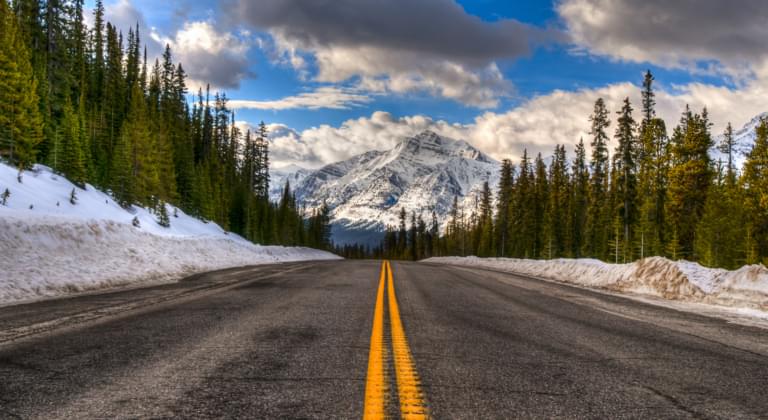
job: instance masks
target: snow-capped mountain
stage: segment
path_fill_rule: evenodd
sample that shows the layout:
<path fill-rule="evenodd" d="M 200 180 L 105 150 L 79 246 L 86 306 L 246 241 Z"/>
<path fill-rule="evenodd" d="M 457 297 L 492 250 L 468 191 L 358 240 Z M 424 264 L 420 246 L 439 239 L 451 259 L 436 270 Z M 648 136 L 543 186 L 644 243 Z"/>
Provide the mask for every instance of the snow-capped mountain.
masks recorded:
<path fill-rule="evenodd" d="M 768 119 L 768 112 L 764 112 L 754 117 L 741 128 L 733 131 L 733 135 L 735 143 L 734 163 L 737 168 L 741 168 L 746 160 L 746 156 L 752 148 L 756 139 L 756 129 L 760 124 L 762 119 Z M 726 156 L 714 147 L 711 153 L 712 158 L 716 160 L 721 158 L 725 163 Z M 714 145 L 719 145 L 723 138 L 723 134 L 714 136 Z"/>
<path fill-rule="evenodd" d="M 416 136 L 404 139 L 389 151 L 370 151 L 347 160 L 329 165 L 313 172 L 294 175 L 299 183 L 290 182 L 295 188 L 297 200 L 308 208 L 320 207 L 324 201 L 331 209 L 334 239 L 338 243 L 355 242 L 377 244 L 386 225 L 397 225 L 399 212 L 404 208 L 410 217 L 412 211 L 421 214 L 429 223 L 433 210 L 441 225 L 445 226 L 455 195 L 468 212 L 474 208 L 484 181 L 489 181 L 494 188 L 498 181 L 499 163 L 466 142 L 442 137 L 429 130 Z"/>
<path fill-rule="evenodd" d="M 270 169 L 269 196 L 271 201 L 278 202 L 281 198 L 285 184 L 288 182 L 293 190 L 304 178 L 305 178 L 313 172 L 312 170 L 303 168 L 297 165 L 290 165 L 275 169 Z"/>

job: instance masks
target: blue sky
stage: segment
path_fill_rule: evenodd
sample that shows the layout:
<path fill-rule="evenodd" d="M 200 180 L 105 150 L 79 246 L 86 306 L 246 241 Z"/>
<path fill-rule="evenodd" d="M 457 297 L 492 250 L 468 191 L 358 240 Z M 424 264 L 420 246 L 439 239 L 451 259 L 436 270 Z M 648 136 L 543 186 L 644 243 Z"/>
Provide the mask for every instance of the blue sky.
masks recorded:
<path fill-rule="evenodd" d="M 683 0 L 672 5 L 660 0 L 646 1 L 642 8 L 630 0 L 501 1 L 497 0 L 389 0 L 337 0 L 313 9 L 319 3 L 302 0 L 149 1 L 145 0 L 107 0 L 107 18 L 123 26 L 139 20 L 151 51 L 156 52 L 167 42 L 185 66 L 193 88 L 209 81 L 227 93 L 243 125 L 265 121 L 274 128 L 276 162 L 315 166 L 372 148 L 385 148 L 399 137 L 426 128 L 466 139 L 498 158 L 519 156 L 522 148 L 544 151 L 556 143 L 572 144 L 585 134 L 590 106 L 598 96 L 617 103 L 626 95 L 634 99 L 645 69 L 653 71 L 659 96 L 659 113 L 672 124 L 686 102 L 695 107 L 710 106 L 718 130 L 728 120 L 737 125 L 765 110 L 756 93 L 763 88 L 765 52 L 749 40 L 765 35 L 753 8 L 746 15 L 720 9 L 723 2 Z M 764 8 L 758 0 L 744 0 L 757 8 Z M 592 19 L 601 12 L 604 19 Z"/>

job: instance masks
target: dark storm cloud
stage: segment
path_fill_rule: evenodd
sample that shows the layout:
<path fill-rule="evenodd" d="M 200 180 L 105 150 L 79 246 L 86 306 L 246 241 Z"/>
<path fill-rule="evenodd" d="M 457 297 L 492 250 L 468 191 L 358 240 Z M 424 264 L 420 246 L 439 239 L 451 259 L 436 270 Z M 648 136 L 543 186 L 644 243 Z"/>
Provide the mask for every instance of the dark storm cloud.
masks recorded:
<path fill-rule="evenodd" d="M 557 9 L 574 41 L 594 52 L 634 61 L 649 61 L 661 64 L 675 64 L 703 60 L 716 60 L 726 65 L 736 65 L 765 57 L 768 53 L 765 42 L 768 37 L 768 0 L 741 0 L 737 1 L 709 0 L 563 0 L 558 4 Z"/>
<path fill-rule="evenodd" d="M 393 50 L 406 50 L 457 62 L 479 66 L 500 58 L 511 58 L 526 54 L 532 41 L 543 41 L 554 35 L 510 19 L 488 22 L 466 13 L 458 4 L 451 0 L 319 0 L 315 1 L 297 0 L 263 0 L 256 2 L 245 0 L 233 0 L 237 4 L 233 9 L 238 20 L 265 30 L 276 31 L 305 48 L 331 46 L 352 47 L 361 45 Z"/>

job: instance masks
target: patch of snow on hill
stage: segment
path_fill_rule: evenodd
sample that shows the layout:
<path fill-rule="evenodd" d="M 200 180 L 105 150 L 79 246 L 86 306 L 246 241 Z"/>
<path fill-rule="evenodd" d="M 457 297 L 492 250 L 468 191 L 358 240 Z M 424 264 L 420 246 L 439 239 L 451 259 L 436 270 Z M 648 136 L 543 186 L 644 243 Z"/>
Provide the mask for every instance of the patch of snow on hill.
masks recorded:
<path fill-rule="evenodd" d="M 45 297 L 51 297 L 104 288 L 172 281 L 194 273 L 230 267 L 304 260 L 335 259 L 336 255 L 313 249 L 255 245 L 239 236 L 225 231 L 215 223 L 201 221 L 169 205 L 170 227 L 166 228 L 157 224 L 157 216 L 146 209 L 136 206 L 129 210 L 123 209 L 108 195 L 88 185 L 82 190 L 44 166 L 36 166 L 35 170 L 24 172 L 21 184 L 16 181 L 17 170 L 0 162 L 0 194 L 7 188 L 10 194 L 5 206 L 0 205 L 0 305 Z M 70 194 L 74 187 L 77 197 L 76 204 L 70 204 Z M 139 228 L 131 225 L 135 217 L 139 222 Z"/>
<path fill-rule="evenodd" d="M 611 264 L 591 259 L 572 259 L 534 260 L 501 258 L 452 257 L 438 257 L 425 260 L 427 262 L 450 264 L 464 266 L 488 268 L 585 286 L 658 297 L 665 299 L 699 302 L 719 305 L 768 311 L 768 269 L 762 265 L 749 265 L 733 271 L 707 268 L 693 262 L 685 261 L 673 261 L 660 257 L 652 257 L 628 264 Z"/>

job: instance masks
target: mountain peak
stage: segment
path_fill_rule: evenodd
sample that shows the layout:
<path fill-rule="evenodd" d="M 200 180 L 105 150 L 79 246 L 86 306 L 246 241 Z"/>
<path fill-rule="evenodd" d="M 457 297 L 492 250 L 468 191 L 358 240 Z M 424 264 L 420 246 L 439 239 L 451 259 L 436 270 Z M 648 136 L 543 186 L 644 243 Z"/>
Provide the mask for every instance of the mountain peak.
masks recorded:
<path fill-rule="evenodd" d="M 498 163 L 466 142 L 442 136 L 430 130 L 426 130 L 415 135 L 401 139 L 393 149 L 365 153 L 337 163 L 328 165 L 306 176 L 295 189 L 297 200 L 308 209 L 315 208 L 325 202 L 331 210 L 334 240 L 338 243 L 359 242 L 377 244 L 386 226 L 398 224 L 399 213 L 403 208 L 408 214 L 417 213 L 428 219 L 433 210 L 442 226 L 447 222 L 454 197 L 458 197 L 461 204 L 471 206 L 480 192 L 482 184 L 487 181 L 495 185 L 498 180 Z"/>
<path fill-rule="evenodd" d="M 493 159 L 483 153 L 467 142 L 462 140 L 457 140 L 442 136 L 431 130 L 425 130 L 414 136 L 404 138 L 400 142 L 391 152 L 398 156 L 408 155 L 426 158 L 431 155 L 435 158 L 443 159 L 447 159 L 452 157 L 466 159 L 475 160 L 488 163 L 496 163 Z"/>

